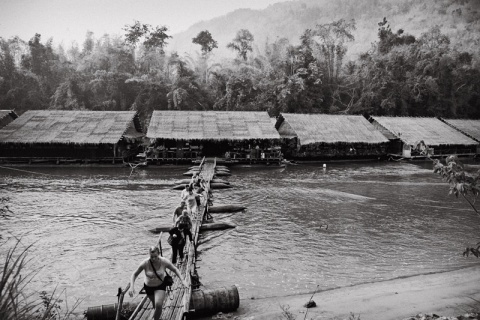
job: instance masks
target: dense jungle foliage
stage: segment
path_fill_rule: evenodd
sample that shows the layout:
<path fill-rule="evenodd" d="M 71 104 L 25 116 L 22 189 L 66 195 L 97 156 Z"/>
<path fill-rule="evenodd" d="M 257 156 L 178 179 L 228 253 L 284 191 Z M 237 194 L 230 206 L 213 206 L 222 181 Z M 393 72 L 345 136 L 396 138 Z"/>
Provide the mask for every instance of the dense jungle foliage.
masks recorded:
<path fill-rule="evenodd" d="M 370 25 L 377 37 L 368 50 L 356 55 L 356 59 L 348 59 L 348 49 L 356 40 L 354 35 L 358 21 L 342 18 L 315 25 L 298 34 L 298 45 L 284 37 L 265 43 L 263 51 L 255 50 L 255 34 L 244 28 L 238 30 L 227 46 L 238 58 L 218 61 L 213 58 L 218 43 L 208 30 L 204 30 L 191 40 L 201 52 L 194 54 L 166 52 L 165 47 L 172 38 L 166 26 L 153 27 L 139 22 L 125 26 L 123 36 L 105 35 L 98 39 L 89 31 L 81 47 L 74 44 L 69 48 L 54 47 L 52 39 L 44 41 L 39 33 L 27 41 L 18 38 L 0 39 L 0 109 L 13 109 L 19 114 L 32 109 L 95 110 L 137 110 L 146 126 L 153 110 L 173 109 L 178 110 L 245 110 L 268 111 L 272 117 L 282 112 L 388 115 L 397 116 L 438 116 L 450 118 L 480 118 L 480 54 L 478 50 L 470 50 L 452 43 L 452 39 L 441 31 L 441 27 L 435 25 L 418 36 L 390 25 L 388 16 Z M 462 15 L 462 11 L 450 12 L 444 14 Z M 454 4 L 459 0 L 443 0 Z"/>

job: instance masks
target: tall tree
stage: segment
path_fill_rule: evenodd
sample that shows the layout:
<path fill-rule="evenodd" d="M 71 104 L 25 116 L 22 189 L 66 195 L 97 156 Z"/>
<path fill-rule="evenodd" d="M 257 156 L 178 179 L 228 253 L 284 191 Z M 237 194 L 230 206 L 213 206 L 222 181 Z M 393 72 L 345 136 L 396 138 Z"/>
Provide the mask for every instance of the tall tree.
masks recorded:
<path fill-rule="evenodd" d="M 22 66 L 36 74 L 36 75 L 46 77 L 50 71 L 50 65 L 56 58 L 56 57 L 53 51 L 51 39 L 45 45 L 41 43 L 41 35 L 37 33 L 33 38 L 29 40 L 28 45 L 30 50 L 29 54 L 22 56 Z"/>
<path fill-rule="evenodd" d="M 208 75 L 211 70 L 215 65 L 209 65 L 208 60 L 209 60 L 211 51 L 215 48 L 218 48 L 218 43 L 214 40 L 212 36 L 208 30 L 204 30 L 199 33 L 196 37 L 192 39 L 192 42 L 201 46 L 201 50 L 202 54 L 198 64 L 197 63 L 197 68 L 201 74 L 201 78 L 203 78 L 205 83 L 208 83 Z"/>
<path fill-rule="evenodd" d="M 214 48 L 218 48 L 218 42 L 214 40 L 212 36 L 208 30 L 204 30 L 199 33 L 196 37 L 192 39 L 192 42 L 201 46 L 202 55 L 207 56 Z"/>
<path fill-rule="evenodd" d="M 227 48 L 237 51 L 237 54 L 245 61 L 247 60 L 247 56 L 248 52 L 252 52 L 253 51 L 252 44 L 254 40 L 254 36 L 251 34 L 249 30 L 245 29 L 242 29 L 237 32 L 236 36 L 233 40 L 233 41 L 227 44 Z"/>
<path fill-rule="evenodd" d="M 148 24 L 141 24 L 138 20 L 132 25 L 126 25 L 122 30 L 126 31 L 125 38 L 125 42 L 130 45 L 134 47 L 143 39 L 142 43 L 144 47 L 150 50 L 158 50 L 160 54 L 164 54 L 164 47 L 168 44 L 166 40 L 172 37 L 167 34 L 168 28 L 165 26 L 158 26 L 154 28 Z"/>
<path fill-rule="evenodd" d="M 86 37 L 84 42 L 83 45 L 83 55 L 87 55 L 91 53 L 93 51 L 94 47 L 94 40 L 93 35 L 94 33 L 90 31 L 87 31 Z"/>
<path fill-rule="evenodd" d="M 342 66 L 343 60 L 347 51 L 346 44 L 347 41 L 353 41 L 354 37 L 352 31 L 356 29 L 354 19 L 348 22 L 342 19 L 330 23 L 317 25 L 313 35 L 318 39 L 317 46 L 321 54 L 325 64 L 326 74 L 330 79 L 335 80 L 337 79 Z"/>
<path fill-rule="evenodd" d="M 378 29 L 378 36 L 379 38 L 378 49 L 380 53 L 385 54 L 389 52 L 393 47 L 405 44 L 410 44 L 415 42 L 416 40 L 414 36 L 408 34 L 404 35 L 404 30 L 400 29 L 395 33 L 393 33 L 388 22 L 384 16 L 383 21 L 378 23 L 379 28 Z"/>

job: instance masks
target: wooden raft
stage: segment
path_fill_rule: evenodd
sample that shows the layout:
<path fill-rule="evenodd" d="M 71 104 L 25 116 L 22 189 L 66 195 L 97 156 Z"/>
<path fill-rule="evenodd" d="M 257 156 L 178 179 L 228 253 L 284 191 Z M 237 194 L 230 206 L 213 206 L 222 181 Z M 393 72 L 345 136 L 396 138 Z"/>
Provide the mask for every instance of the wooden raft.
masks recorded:
<path fill-rule="evenodd" d="M 183 288 L 180 281 L 172 271 L 168 272 L 174 279 L 174 284 L 166 297 L 164 303 L 160 320 L 178 320 L 185 319 L 190 310 L 190 302 L 192 290 L 192 286 L 191 279 L 195 272 L 196 264 L 196 249 L 192 242 L 187 241 L 184 250 L 184 259 L 182 264 L 177 267 L 188 284 L 187 288 Z M 205 215 L 207 211 L 207 206 L 210 188 L 210 182 L 213 178 L 215 171 L 216 159 L 211 163 L 206 162 L 204 158 L 199 166 L 199 176 L 205 180 L 205 191 L 206 197 L 202 199 L 197 215 L 192 217 L 192 233 L 195 245 L 197 243 L 199 235 L 199 231 Z M 146 294 L 132 315 L 128 320 L 149 320 L 153 319 L 154 309 Z M 161 233 L 158 240 L 160 246 L 160 240 L 162 235 Z"/>

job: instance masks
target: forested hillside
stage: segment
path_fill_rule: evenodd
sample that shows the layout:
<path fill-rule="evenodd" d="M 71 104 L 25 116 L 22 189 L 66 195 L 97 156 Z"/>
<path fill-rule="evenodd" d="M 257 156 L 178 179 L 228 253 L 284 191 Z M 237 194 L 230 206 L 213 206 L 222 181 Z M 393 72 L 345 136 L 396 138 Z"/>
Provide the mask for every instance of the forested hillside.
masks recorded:
<path fill-rule="evenodd" d="M 348 20 L 355 19 L 357 28 L 352 33 L 356 40 L 348 45 L 348 56 L 355 58 L 359 54 L 368 50 L 372 42 L 377 41 L 377 23 L 386 16 L 391 26 L 396 29 L 402 29 L 417 37 L 434 26 L 439 26 L 441 31 L 450 38 L 454 46 L 459 45 L 465 50 L 472 52 L 477 51 L 480 44 L 480 1 L 430 0 L 324 0 L 299 0 L 274 4 L 263 10 L 237 10 L 227 15 L 195 24 L 185 32 L 175 35 L 168 47 L 180 53 L 198 51 L 197 47 L 190 40 L 203 30 L 209 30 L 218 43 L 218 48 L 214 55 L 219 59 L 226 57 L 233 58 L 233 53 L 225 47 L 240 29 L 247 29 L 255 36 L 255 47 L 263 54 L 266 42 L 272 42 L 279 38 L 285 38 L 297 46 L 300 42 L 300 36 L 305 29 L 313 28 L 318 24 L 323 24 L 342 19 Z"/>
<path fill-rule="evenodd" d="M 0 109 L 13 109 L 20 114 L 30 109 L 103 110 L 138 110 L 146 126 L 153 110 L 169 109 L 188 110 L 267 110 L 272 117 L 283 112 L 390 115 L 407 116 L 439 116 L 453 118 L 480 118 L 480 21 L 480 0 L 337 0 L 303 0 L 276 4 L 262 11 L 240 10 L 208 22 L 197 23 L 185 34 L 171 35 L 167 27 L 144 25 L 139 21 L 118 31 L 122 36 L 104 36 L 97 38 L 91 33 L 87 34 L 83 44 L 56 48 L 51 41 L 45 41 L 48 35 L 32 35 L 31 39 L 0 39 Z M 168 51 L 182 42 L 191 50 Z M 222 49 L 230 52 L 232 57 L 220 59 Z"/>

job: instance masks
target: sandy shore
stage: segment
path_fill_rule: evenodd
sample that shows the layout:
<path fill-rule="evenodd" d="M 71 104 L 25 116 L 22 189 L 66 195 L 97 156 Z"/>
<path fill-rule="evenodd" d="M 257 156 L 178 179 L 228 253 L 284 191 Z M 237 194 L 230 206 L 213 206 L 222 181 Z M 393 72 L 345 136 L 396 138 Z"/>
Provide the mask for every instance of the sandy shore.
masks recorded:
<path fill-rule="evenodd" d="M 457 316 L 470 311 L 476 306 L 478 312 L 480 304 L 472 299 L 480 301 L 480 265 L 454 271 L 409 277 L 386 281 L 353 286 L 318 292 L 312 297 L 318 307 L 309 308 L 306 319 L 348 319 L 351 312 L 365 320 L 392 320 L 403 319 L 421 313 L 434 313 L 446 316 Z M 260 299 L 245 299 L 240 292 L 241 300 L 239 309 L 231 314 L 233 319 L 236 315 L 238 319 L 259 320 L 287 319 L 282 314 L 282 306 L 289 306 L 289 311 L 299 320 L 304 320 L 307 309 L 303 305 L 311 299 L 312 294 Z M 212 319 L 211 316 L 200 319 Z"/>

